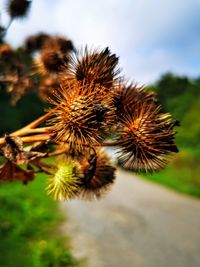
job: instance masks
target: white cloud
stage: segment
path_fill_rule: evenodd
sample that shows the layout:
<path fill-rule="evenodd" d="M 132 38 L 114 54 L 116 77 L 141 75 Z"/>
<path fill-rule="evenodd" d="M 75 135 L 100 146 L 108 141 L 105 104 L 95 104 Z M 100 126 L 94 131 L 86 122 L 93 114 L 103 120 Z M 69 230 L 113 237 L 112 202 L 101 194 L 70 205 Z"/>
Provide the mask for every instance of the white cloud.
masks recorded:
<path fill-rule="evenodd" d="M 152 81 L 159 77 L 159 74 L 165 71 L 172 70 L 180 73 L 187 72 L 194 75 L 198 73 L 197 68 L 193 67 L 192 63 L 200 59 L 198 52 L 198 45 L 200 42 L 200 29 L 197 27 L 200 22 L 199 14 L 200 6 L 200 0 L 148 0 L 103 0 L 99 1 L 89 0 L 33 0 L 31 11 L 28 18 L 22 22 L 18 21 L 14 22 L 8 33 L 8 40 L 13 42 L 19 45 L 25 36 L 40 31 L 45 31 L 53 33 L 64 34 L 73 40 L 77 47 L 87 44 L 94 47 L 102 47 L 109 46 L 112 51 L 120 55 L 120 61 L 125 73 L 129 78 L 133 78 L 141 83 Z"/>

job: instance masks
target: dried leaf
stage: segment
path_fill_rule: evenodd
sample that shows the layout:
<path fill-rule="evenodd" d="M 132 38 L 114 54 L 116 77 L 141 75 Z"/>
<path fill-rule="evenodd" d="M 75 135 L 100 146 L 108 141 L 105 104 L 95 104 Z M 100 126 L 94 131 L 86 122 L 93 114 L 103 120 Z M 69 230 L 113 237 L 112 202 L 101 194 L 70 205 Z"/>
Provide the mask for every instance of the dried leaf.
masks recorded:
<path fill-rule="evenodd" d="M 21 181 L 25 184 L 26 184 L 30 181 L 33 180 L 35 175 L 33 170 L 25 170 L 21 169 L 18 165 L 15 164 L 10 161 L 7 161 L 5 164 L 0 167 L 0 180 L 5 181 L 12 181 L 17 180 Z"/>
<path fill-rule="evenodd" d="M 20 165 L 21 164 L 26 164 L 35 159 L 43 157 L 47 154 L 45 153 L 38 152 L 26 151 L 22 151 L 16 155 L 16 164 Z"/>
<path fill-rule="evenodd" d="M 12 161 L 16 161 L 16 157 L 19 152 L 20 154 L 20 152 L 23 148 L 23 144 L 20 138 L 18 137 L 11 136 L 7 134 L 5 136 L 6 144 L 5 148 L 3 150 L 4 155 L 8 160 Z"/>
<path fill-rule="evenodd" d="M 3 153 L 5 157 L 6 158 L 10 161 L 17 164 L 18 165 L 22 164 L 26 164 L 34 159 L 43 157 L 47 154 L 35 151 L 28 151 L 24 150 L 22 141 L 19 137 L 11 136 L 7 134 L 6 135 L 5 137 L 6 141 L 6 145 L 4 149 L 3 148 Z"/>

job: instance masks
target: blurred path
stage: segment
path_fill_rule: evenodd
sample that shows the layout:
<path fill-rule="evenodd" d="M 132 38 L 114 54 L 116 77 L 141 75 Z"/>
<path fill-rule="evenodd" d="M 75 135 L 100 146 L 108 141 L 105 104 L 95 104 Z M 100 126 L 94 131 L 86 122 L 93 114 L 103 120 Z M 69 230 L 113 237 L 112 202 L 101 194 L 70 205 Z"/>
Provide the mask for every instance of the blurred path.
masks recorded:
<path fill-rule="evenodd" d="M 144 180 L 135 178 L 133 175 L 124 171 L 118 171 L 116 182 L 106 197 L 99 201 L 88 202 L 80 201 L 74 201 L 66 203 L 62 203 L 62 209 L 67 215 L 67 223 L 63 226 L 63 230 L 72 237 L 72 243 L 75 255 L 79 257 L 88 257 L 88 267 L 190 267 L 200 267 L 200 201 L 186 196 L 181 195 L 160 186 Z"/>

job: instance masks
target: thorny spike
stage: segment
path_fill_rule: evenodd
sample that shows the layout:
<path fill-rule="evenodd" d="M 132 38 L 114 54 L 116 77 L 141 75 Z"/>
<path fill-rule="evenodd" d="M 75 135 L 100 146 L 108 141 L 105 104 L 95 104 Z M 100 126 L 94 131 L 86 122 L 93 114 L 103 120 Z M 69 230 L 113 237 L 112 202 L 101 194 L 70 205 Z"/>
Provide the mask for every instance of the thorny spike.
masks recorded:
<path fill-rule="evenodd" d="M 147 91 L 142 87 L 132 84 L 127 85 L 123 78 L 119 78 L 118 57 L 108 49 L 89 51 L 87 46 L 82 55 L 69 56 L 70 51 L 75 50 L 71 41 L 62 37 L 48 35 L 41 33 L 27 39 L 23 49 L 24 53 L 38 52 L 40 57 L 39 66 L 40 74 L 38 83 L 34 83 L 32 79 L 33 70 L 27 71 L 20 62 L 14 50 L 5 44 L 0 44 L 0 57 L 3 62 L 9 62 L 10 67 L 4 71 L 9 73 L 1 80 L 0 84 L 10 87 L 10 91 L 15 101 L 28 90 L 37 90 L 43 99 L 47 100 L 54 106 L 43 116 L 11 134 L 0 138 L 0 155 L 4 157 L 5 161 L 0 167 L 0 180 L 21 180 L 24 184 L 33 179 L 36 172 L 42 172 L 50 174 L 49 182 L 47 188 L 48 194 L 57 200 L 66 200 L 78 197 L 85 199 L 92 199 L 99 198 L 115 182 L 115 168 L 111 166 L 107 154 L 96 147 L 100 146 L 119 147 L 119 159 L 122 165 L 136 171 L 152 172 L 163 168 L 166 164 L 169 156 L 173 153 L 178 151 L 174 139 L 175 132 L 172 127 L 179 125 L 176 120 L 172 120 L 169 113 L 163 114 L 157 102 L 155 94 Z M 55 165 L 43 163 L 41 158 L 58 157 L 62 155 L 62 160 Z M 109 136 L 113 141 L 105 141 Z M 20 168 L 21 163 L 25 165 L 24 169 Z M 13 0 L 9 3 L 20 2 Z"/>

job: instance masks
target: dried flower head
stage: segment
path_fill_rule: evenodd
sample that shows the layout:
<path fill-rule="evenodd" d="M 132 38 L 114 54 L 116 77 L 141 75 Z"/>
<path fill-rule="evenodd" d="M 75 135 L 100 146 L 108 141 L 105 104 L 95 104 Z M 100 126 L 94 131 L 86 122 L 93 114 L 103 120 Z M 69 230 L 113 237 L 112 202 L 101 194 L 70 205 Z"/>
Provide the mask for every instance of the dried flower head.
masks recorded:
<path fill-rule="evenodd" d="M 173 127 L 176 122 L 171 119 L 169 114 L 164 114 L 160 113 L 160 106 L 155 106 L 154 102 L 148 103 L 148 100 L 141 102 L 136 102 L 134 108 L 134 112 L 125 114 L 122 123 L 123 128 L 120 132 L 120 136 L 118 141 L 120 148 L 121 154 L 119 158 L 121 163 L 128 168 L 132 169 L 135 171 L 142 171 L 149 172 L 156 171 L 164 167 L 167 161 L 166 156 L 173 152 L 178 152 L 177 148 L 175 144 L 174 139 L 175 131 L 173 131 Z"/>
<path fill-rule="evenodd" d="M 113 82 L 119 73 L 119 69 L 116 69 L 118 62 L 118 57 L 116 57 L 116 55 L 111 53 L 108 47 L 101 51 L 95 50 L 93 52 L 89 52 L 87 47 L 86 47 L 82 56 L 82 57 L 71 58 L 71 62 L 69 66 L 69 68 L 68 75 L 72 78 L 77 80 L 78 81 L 83 82 L 88 84 L 92 83 L 96 84 L 100 84 L 102 86 L 109 88 L 112 86 Z"/>
<path fill-rule="evenodd" d="M 81 198 L 86 199 L 90 200 L 95 198 L 97 199 L 101 197 L 111 186 L 114 182 L 115 178 L 115 169 L 114 167 L 110 165 L 109 159 L 105 152 L 98 150 L 97 153 L 90 153 L 90 155 L 85 158 L 82 163 L 82 170 L 84 177 L 82 180 L 81 187 L 82 191 L 81 192 Z"/>
<path fill-rule="evenodd" d="M 36 61 L 36 65 L 38 68 L 39 72 L 44 73 L 42 74 L 49 73 L 58 73 L 62 71 L 65 67 L 67 63 L 66 58 L 64 62 L 63 58 L 63 54 L 58 51 L 48 50 L 44 50 L 41 54 L 40 59 L 37 63 Z"/>
<path fill-rule="evenodd" d="M 74 50 L 74 46 L 71 40 L 68 40 L 62 37 L 57 37 L 56 40 L 57 43 L 60 51 L 64 54 L 68 54 L 67 53 L 72 51 Z"/>
<path fill-rule="evenodd" d="M 46 41 L 47 40 L 51 37 L 50 36 L 44 33 L 38 33 L 40 34 L 30 36 L 26 39 L 25 44 L 25 48 L 28 52 L 32 52 L 42 49 L 43 46 Z"/>
<path fill-rule="evenodd" d="M 54 175 L 51 175 L 48 181 L 47 192 L 50 196 L 51 196 L 56 200 L 67 200 L 71 199 L 75 197 L 79 194 L 80 180 L 80 167 L 78 163 L 73 160 L 69 158 L 64 158 L 58 162 Z"/>
<path fill-rule="evenodd" d="M 74 50 L 74 46 L 71 40 L 69 40 L 63 37 L 57 36 L 49 36 L 48 40 L 47 38 L 43 45 L 43 49 L 49 49 L 53 51 L 55 50 L 60 52 L 61 53 L 66 55 L 70 52 Z"/>
<path fill-rule="evenodd" d="M 80 85 L 77 81 L 72 83 L 68 82 L 68 86 L 61 87 L 59 91 L 54 92 L 55 99 L 51 99 L 50 102 L 54 104 L 57 107 L 54 113 L 55 117 L 49 121 L 52 126 L 52 130 L 55 134 L 55 140 L 62 142 L 67 142 L 73 147 L 80 148 L 86 144 L 92 145 L 98 143 L 102 140 L 104 132 L 105 122 L 106 115 L 108 111 L 108 107 L 98 97 L 102 88 L 100 86 L 94 90 L 94 86 L 92 85 L 88 86 L 84 85 Z"/>
<path fill-rule="evenodd" d="M 156 102 L 156 96 L 154 92 L 150 92 L 146 91 L 144 87 L 131 84 L 127 86 L 124 85 L 124 81 L 123 80 L 118 83 L 118 84 L 113 92 L 112 101 L 112 105 L 114 106 L 116 113 L 117 120 L 119 120 L 123 119 L 123 117 L 128 111 L 128 113 L 135 112 L 135 107 L 140 103 L 146 102 L 147 103 Z"/>
<path fill-rule="evenodd" d="M 13 18 L 20 17 L 24 17 L 27 13 L 30 7 L 31 3 L 31 1 L 25 0 L 9 0 L 8 9 L 8 11 L 9 15 Z"/>
<path fill-rule="evenodd" d="M 0 45 L 0 59 L 4 61 L 9 60 L 12 58 L 13 54 L 13 50 L 8 44 L 4 43 Z"/>
<path fill-rule="evenodd" d="M 45 153 L 44 153 L 33 151 L 28 151 L 24 149 L 23 144 L 23 143 L 20 137 L 15 136 L 11 136 L 8 134 L 5 135 L 6 146 L 1 149 L 2 151 L 3 156 L 11 162 L 17 164 L 17 165 L 26 164 L 33 160 L 38 158 L 43 157 L 47 154 Z"/>

